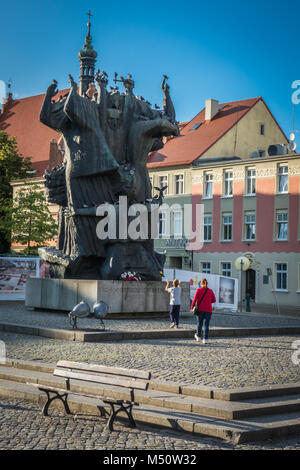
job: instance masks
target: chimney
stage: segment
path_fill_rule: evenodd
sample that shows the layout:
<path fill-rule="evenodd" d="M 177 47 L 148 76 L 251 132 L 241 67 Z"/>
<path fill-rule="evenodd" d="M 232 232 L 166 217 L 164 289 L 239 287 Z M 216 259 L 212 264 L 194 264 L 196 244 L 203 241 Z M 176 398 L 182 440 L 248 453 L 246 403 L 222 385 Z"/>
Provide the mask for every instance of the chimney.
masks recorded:
<path fill-rule="evenodd" d="M 54 139 L 53 138 L 50 142 L 49 161 L 49 166 L 50 170 L 51 170 L 62 163 L 63 159 L 62 153 L 58 147 L 57 141 Z"/>
<path fill-rule="evenodd" d="M 219 109 L 219 102 L 216 100 L 212 99 L 208 99 L 205 103 L 205 121 L 209 121 L 213 119 L 216 114 L 218 113 Z"/>
<path fill-rule="evenodd" d="M 11 92 L 8 92 L 7 97 L 5 98 L 3 98 L 2 103 L 2 113 L 4 113 L 8 106 L 13 100 L 13 96 Z"/>

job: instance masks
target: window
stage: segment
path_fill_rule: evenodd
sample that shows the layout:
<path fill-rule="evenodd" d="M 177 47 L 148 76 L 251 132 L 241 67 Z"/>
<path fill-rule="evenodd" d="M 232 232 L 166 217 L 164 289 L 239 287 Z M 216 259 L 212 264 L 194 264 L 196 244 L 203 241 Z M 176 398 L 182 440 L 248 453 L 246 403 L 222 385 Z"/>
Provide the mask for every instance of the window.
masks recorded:
<path fill-rule="evenodd" d="M 279 290 L 287 290 L 287 264 L 285 263 L 276 263 L 276 289 Z"/>
<path fill-rule="evenodd" d="M 207 242 L 212 241 L 212 216 L 210 215 L 204 215 L 204 242 Z"/>
<path fill-rule="evenodd" d="M 212 198 L 213 196 L 213 173 L 211 172 L 204 172 L 204 198 Z"/>
<path fill-rule="evenodd" d="M 278 193 L 287 193 L 288 191 L 288 166 L 286 165 L 279 165 L 278 170 Z"/>
<path fill-rule="evenodd" d="M 224 191 L 223 195 L 226 197 L 229 197 L 233 195 L 233 171 L 231 170 L 227 170 L 225 171 L 224 172 Z"/>
<path fill-rule="evenodd" d="M 254 168 L 247 168 L 246 171 L 246 194 L 249 195 L 255 195 L 256 193 L 256 169 Z"/>
<path fill-rule="evenodd" d="M 223 241 L 232 241 L 232 215 L 230 214 L 224 214 L 223 217 Z"/>
<path fill-rule="evenodd" d="M 202 262 L 200 265 L 200 272 L 208 274 L 212 273 L 211 272 L 211 263 L 209 262 Z"/>
<path fill-rule="evenodd" d="M 259 157 L 262 158 L 266 156 L 266 154 L 265 150 L 258 150 Z"/>
<path fill-rule="evenodd" d="M 159 176 L 159 187 L 162 188 L 168 186 L 168 176 L 166 175 L 162 175 L 164 176 Z M 167 191 L 163 192 L 166 194 L 168 193 L 168 189 L 165 190 Z"/>
<path fill-rule="evenodd" d="M 277 211 L 276 221 L 277 223 L 277 240 L 287 240 L 288 238 L 288 212 L 286 211 L 280 211 Z"/>
<path fill-rule="evenodd" d="M 250 213 L 250 212 L 245 214 L 245 240 L 250 241 L 252 241 L 256 239 L 256 214 L 254 213 Z"/>
<path fill-rule="evenodd" d="M 151 188 L 151 192 L 153 195 L 153 176 L 150 176 L 149 178 L 150 180 Z"/>
<path fill-rule="evenodd" d="M 180 211 L 178 210 L 179 211 L 174 211 L 173 215 L 174 229 L 174 237 L 181 237 L 182 235 L 182 216 L 183 214 L 181 210 Z"/>
<path fill-rule="evenodd" d="M 175 194 L 183 194 L 184 192 L 184 175 L 180 174 L 182 175 L 175 175 Z"/>
<path fill-rule="evenodd" d="M 222 262 L 221 265 L 221 275 L 228 277 L 231 277 L 231 262 Z"/>
<path fill-rule="evenodd" d="M 264 124 L 260 124 L 260 135 L 265 135 L 265 125 Z"/>
<path fill-rule="evenodd" d="M 166 212 L 163 212 L 163 211 L 159 213 L 159 237 L 163 237 L 166 236 Z"/>

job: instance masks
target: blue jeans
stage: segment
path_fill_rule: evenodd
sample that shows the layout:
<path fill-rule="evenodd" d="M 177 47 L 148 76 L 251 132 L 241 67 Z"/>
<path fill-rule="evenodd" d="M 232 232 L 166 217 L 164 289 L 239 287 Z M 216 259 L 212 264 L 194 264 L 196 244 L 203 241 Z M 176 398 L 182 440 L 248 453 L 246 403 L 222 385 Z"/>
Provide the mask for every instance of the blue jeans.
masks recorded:
<path fill-rule="evenodd" d="M 180 309 L 180 305 L 170 305 L 170 318 L 171 322 L 176 324 L 178 327 L 179 319 Z"/>
<path fill-rule="evenodd" d="M 211 318 L 211 313 L 207 312 L 200 312 L 198 313 L 200 314 L 196 315 L 197 319 L 197 336 L 201 337 L 202 327 L 204 322 L 204 334 L 203 338 L 206 339 L 208 339 L 209 326 Z"/>

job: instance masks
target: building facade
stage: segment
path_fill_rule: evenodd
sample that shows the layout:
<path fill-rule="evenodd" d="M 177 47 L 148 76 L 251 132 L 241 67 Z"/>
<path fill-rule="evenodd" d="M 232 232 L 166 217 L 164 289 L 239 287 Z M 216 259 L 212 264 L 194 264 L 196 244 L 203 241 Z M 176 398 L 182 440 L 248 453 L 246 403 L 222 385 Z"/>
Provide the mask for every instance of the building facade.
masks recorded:
<path fill-rule="evenodd" d="M 249 257 L 250 269 L 242 273 L 241 283 L 243 296 L 248 291 L 254 301 L 260 304 L 277 304 L 295 307 L 299 305 L 300 293 L 300 155 L 288 152 L 288 140 L 262 98 L 220 105 L 214 100 L 208 100 L 205 109 L 183 127 L 180 138 L 170 140 L 160 152 L 150 156 L 148 167 L 153 188 L 169 185 L 165 195 L 165 201 L 170 207 L 170 232 L 166 233 L 166 214 L 162 213 L 159 230 L 159 238 L 155 243 L 157 250 L 166 254 L 166 267 L 185 269 L 240 278 L 240 272 L 235 266 L 235 260 L 240 256 Z M 200 229 L 195 210 L 197 205 L 202 205 L 203 215 L 203 245 L 201 250 L 189 251 L 184 229 L 185 223 L 196 231 Z M 191 204 L 192 210 L 185 210 L 185 204 Z"/>
<path fill-rule="evenodd" d="M 240 277 L 240 272 L 235 266 L 235 260 L 240 256 L 247 256 L 251 262 L 249 270 L 242 273 L 242 293 L 249 291 L 252 299 L 261 304 L 273 304 L 276 297 L 280 305 L 297 306 L 300 302 L 300 154 L 257 159 L 253 159 L 208 165 L 203 168 L 193 168 L 192 195 L 193 204 L 204 204 L 204 244 L 201 250 L 193 254 L 193 270 L 209 273 L 221 274 L 225 276 Z"/>

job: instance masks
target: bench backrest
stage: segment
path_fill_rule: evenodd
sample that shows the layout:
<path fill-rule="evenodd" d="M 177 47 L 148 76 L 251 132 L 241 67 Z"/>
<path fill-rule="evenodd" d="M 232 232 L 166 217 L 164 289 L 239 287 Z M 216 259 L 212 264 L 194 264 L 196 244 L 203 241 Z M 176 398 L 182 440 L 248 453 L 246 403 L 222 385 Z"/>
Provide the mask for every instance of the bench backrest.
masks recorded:
<path fill-rule="evenodd" d="M 83 363 L 68 361 L 59 361 L 57 364 L 53 374 L 56 376 L 62 377 L 68 379 L 80 380 L 93 383 L 104 384 L 132 389 L 147 390 L 151 376 L 150 372 L 132 369 L 119 368 L 115 367 L 110 367 L 102 365 Z"/>

